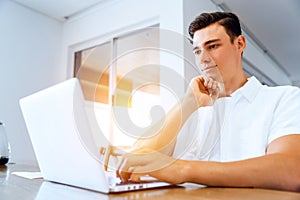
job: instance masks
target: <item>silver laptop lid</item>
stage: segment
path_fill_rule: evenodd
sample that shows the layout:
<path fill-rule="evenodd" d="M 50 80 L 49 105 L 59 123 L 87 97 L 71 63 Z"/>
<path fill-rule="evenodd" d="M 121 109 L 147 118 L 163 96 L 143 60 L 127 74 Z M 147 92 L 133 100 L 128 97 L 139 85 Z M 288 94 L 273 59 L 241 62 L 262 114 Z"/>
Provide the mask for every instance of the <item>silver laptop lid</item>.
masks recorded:
<path fill-rule="evenodd" d="M 20 105 L 28 131 L 36 156 L 41 172 L 46 180 L 62 183 L 107 193 L 109 192 L 109 185 L 102 165 L 94 155 L 97 155 L 97 148 L 93 141 L 93 137 L 89 127 L 84 107 L 84 101 L 79 81 L 75 78 L 71 79 L 31 95 L 20 100 Z M 85 133 L 79 135 L 79 131 Z M 90 148 L 84 148 L 87 144 Z"/>

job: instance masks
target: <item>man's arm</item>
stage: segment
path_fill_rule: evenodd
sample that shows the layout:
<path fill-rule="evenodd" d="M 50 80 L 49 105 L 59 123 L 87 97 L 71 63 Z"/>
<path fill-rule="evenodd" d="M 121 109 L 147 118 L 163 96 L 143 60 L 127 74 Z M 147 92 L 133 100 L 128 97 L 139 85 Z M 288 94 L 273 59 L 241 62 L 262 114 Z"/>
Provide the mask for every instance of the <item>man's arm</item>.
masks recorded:
<path fill-rule="evenodd" d="M 246 187 L 269 188 L 296 191 L 300 191 L 300 153 L 299 149 L 300 139 L 300 134 L 292 134 L 290 135 L 281 137 L 272 142 L 267 149 L 266 155 L 259 157 L 239 161 L 231 162 L 192 161 L 178 160 L 155 151 L 154 153 L 142 155 L 129 155 L 125 156 L 122 163 L 118 171 L 118 175 L 125 181 L 129 179 L 138 182 L 141 175 L 148 174 L 160 180 L 176 184 L 187 182 L 196 183 L 211 186 L 238 187 Z"/>
<path fill-rule="evenodd" d="M 135 152 L 141 152 L 150 150 L 159 151 L 167 155 L 172 155 L 175 146 L 177 134 L 191 114 L 200 107 L 212 105 L 215 99 L 219 97 L 219 92 L 218 83 L 209 78 L 199 77 L 193 79 L 185 97 L 169 111 L 163 119 L 157 123 L 146 132 L 142 137 L 138 139 L 133 148 Z"/>
<path fill-rule="evenodd" d="M 144 135 L 137 140 L 134 146 L 135 151 L 142 151 L 146 149 L 149 150 L 159 151 L 167 155 L 172 155 L 175 146 L 177 134 L 190 115 L 196 110 L 196 107 L 189 103 L 190 100 L 184 100 L 179 104 L 174 105 L 172 109 L 167 113 L 165 117 L 148 130 Z"/>
<path fill-rule="evenodd" d="M 300 134 L 294 134 L 292 135 L 284 136 L 277 139 L 269 145 L 265 156 L 239 161 L 223 163 L 217 162 L 186 161 L 184 161 L 182 165 L 186 167 L 182 172 L 184 178 L 183 182 L 192 182 L 215 186 L 246 187 L 252 187 L 269 188 L 289 190 L 296 191 L 300 191 L 300 172 L 299 168 L 300 164 L 300 153 L 299 149 L 300 139 Z"/>

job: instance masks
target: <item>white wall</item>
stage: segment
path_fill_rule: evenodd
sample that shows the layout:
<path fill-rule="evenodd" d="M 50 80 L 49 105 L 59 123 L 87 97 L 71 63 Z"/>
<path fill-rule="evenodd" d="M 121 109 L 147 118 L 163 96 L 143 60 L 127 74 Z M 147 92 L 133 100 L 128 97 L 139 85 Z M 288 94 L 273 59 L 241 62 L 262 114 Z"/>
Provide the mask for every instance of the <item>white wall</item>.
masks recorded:
<path fill-rule="evenodd" d="M 247 47 L 244 53 L 244 60 L 245 60 L 251 64 L 251 69 L 246 69 L 249 71 L 259 78 L 261 77 L 261 81 L 263 81 L 269 84 L 270 85 L 291 85 L 292 83 L 290 79 L 272 59 L 266 54 L 264 52 L 246 33 L 243 34 L 246 36 L 247 42 Z M 272 81 L 267 81 L 270 80 Z"/>
<path fill-rule="evenodd" d="M 19 99 L 34 92 L 51 85 L 64 79 L 65 72 L 60 67 L 61 39 L 62 23 L 35 12 L 8 0 L 0 0 L 0 25 L 1 29 L 0 34 L 0 93 L 0 120 L 4 122 L 6 126 L 6 130 L 11 146 L 12 152 L 11 157 L 11 161 L 16 162 L 25 162 L 36 161 L 19 106 Z"/>

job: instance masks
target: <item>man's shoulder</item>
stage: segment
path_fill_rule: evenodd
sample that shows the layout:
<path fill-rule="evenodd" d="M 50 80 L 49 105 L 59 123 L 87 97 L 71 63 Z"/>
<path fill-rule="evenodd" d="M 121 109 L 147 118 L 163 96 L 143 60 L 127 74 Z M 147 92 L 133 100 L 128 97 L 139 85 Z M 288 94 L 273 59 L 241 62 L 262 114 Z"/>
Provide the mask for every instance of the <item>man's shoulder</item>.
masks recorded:
<path fill-rule="evenodd" d="M 300 88 L 293 86 L 288 85 L 280 86 L 268 86 L 264 85 L 262 88 L 262 92 L 268 92 L 282 94 L 299 93 L 300 95 Z"/>
<path fill-rule="evenodd" d="M 300 88 L 295 86 L 288 85 L 270 86 L 263 84 L 254 76 L 250 77 L 249 80 L 251 80 L 252 85 L 260 85 L 256 87 L 258 88 L 261 87 L 261 91 L 264 93 L 267 92 L 283 94 L 284 93 L 291 93 L 295 92 L 298 93 L 300 92 Z"/>
<path fill-rule="evenodd" d="M 277 101 L 283 102 L 281 101 L 287 102 L 291 102 L 300 101 L 300 88 L 294 86 L 286 85 L 284 86 L 271 86 L 273 87 L 267 86 L 263 86 L 260 91 L 259 93 L 261 98 L 268 99 L 269 102 L 279 102 Z"/>

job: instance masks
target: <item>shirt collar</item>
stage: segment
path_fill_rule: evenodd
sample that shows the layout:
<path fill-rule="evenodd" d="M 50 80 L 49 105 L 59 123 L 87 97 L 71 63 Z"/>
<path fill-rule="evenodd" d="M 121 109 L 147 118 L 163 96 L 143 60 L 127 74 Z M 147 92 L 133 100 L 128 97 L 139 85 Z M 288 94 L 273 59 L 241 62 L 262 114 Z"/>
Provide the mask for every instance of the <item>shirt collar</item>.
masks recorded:
<path fill-rule="evenodd" d="M 249 102 L 252 102 L 258 93 L 262 86 L 262 84 L 255 78 L 257 77 L 252 76 L 247 79 L 248 81 L 240 88 L 231 94 L 232 97 L 236 97 L 241 96 L 245 97 Z"/>

